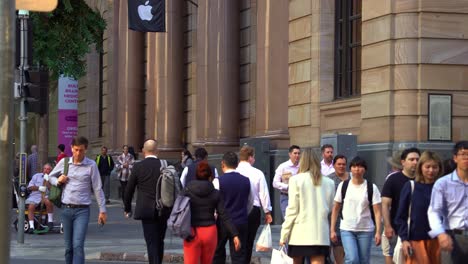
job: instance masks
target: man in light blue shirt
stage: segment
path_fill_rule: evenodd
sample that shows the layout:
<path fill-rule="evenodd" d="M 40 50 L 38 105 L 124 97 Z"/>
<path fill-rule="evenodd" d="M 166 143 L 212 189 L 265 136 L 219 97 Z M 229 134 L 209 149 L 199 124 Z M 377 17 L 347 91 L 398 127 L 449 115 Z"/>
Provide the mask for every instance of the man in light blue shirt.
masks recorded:
<path fill-rule="evenodd" d="M 65 259 L 67 264 L 83 264 L 85 259 L 84 252 L 84 244 L 89 220 L 92 189 L 99 206 L 98 224 L 105 224 L 107 217 L 106 213 L 105 200 L 98 168 L 95 162 L 85 156 L 88 144 L 88 140 L 84 137 L 77 136 L 73 138 L 71 146 L 72 154 L 72 158 L 68 159 L 69 169 L 67 175 L 63 174 L 66 159 L 60 160 L 49 176 L 49 180 L 52 185 L 58 186 L 62 186 L 62 211 L 61 218 L 63 226 L 65 243 Z"/>
<path fill-rule="evenodd" d="M 442 263 L 465 263 L 468 258 L 468 141 L 461 141 L 455 144 L 453 151 L 453 158 L 457 166 L 456 170 L 436 181 L 432 191 L 431 202 L 428 211 L 429 222 L 431 230 L 428 234 L 432 237 L 437 237 L 442 251 Z"/>

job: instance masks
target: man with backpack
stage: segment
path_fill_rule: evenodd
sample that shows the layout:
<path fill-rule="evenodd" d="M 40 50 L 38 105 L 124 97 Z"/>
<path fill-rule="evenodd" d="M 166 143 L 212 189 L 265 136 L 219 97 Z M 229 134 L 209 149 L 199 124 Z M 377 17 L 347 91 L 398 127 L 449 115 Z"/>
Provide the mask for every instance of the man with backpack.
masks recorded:
<path fill-rule="evenodd" d="M 134 164 L 132 172 L 128 180 L 124 196 L 125 214 L 127 218 L 131 216 L 132 208 L 131 204 L 135 190 L 138 186 L 138 190 L 134 215 L 134 219 L 142 221 L 143 232 L 147 247 L 148 258 L 150 264 L 158 264 L 162 263 L 164 248 L 164 240 L 167 227 L 167 220 L 172 209 L 168 207 L 163 207 L 159 210 L 156 209 L 156 188 L 159 177 L 161 177 L 161 161 L 156 157 L 157 147 L 157 142 L 154 140 L 147 140 L 144 144 L 142 151 L 145 158 L 140 162 Z"/>
<path fill-rule="evenodd" d="M 98 154 L 96 158 L 96 163 L 98 167 L 100 174 L 106 201 L 106 205 L 110 203 L 109 199 L 110 195 L 110 174 L 114 167 L 114 163 L 113 158 L 109 155 L 107 153 L 107 148 L 106 146 L 102 146 L 101 150 L 101 154 Z"/>

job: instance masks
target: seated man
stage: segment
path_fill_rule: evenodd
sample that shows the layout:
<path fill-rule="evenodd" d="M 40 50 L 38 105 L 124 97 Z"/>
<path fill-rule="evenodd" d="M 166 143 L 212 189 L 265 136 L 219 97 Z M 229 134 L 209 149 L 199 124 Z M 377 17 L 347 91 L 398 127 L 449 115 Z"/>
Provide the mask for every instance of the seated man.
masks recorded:
<path fill-rule="evenodd" d="M 53 205 L 47 198 L 46 194 L 49 186 L 47 175 L 51 172 L 52 168 L 50 164 L 46 163 L 43 167 L 43 173 L 36 173 L 32 178 L 28 185 L 28 188 L 31 192 L 29 196 L 26 201 L 26 204 L 28 204 L 28 217 L 30 229 L 29 230 L 30 235 L 35 231 L 34 222 L 34 212 L 37 205 L 41 203 L 41 200 L 45 205 L 47 210 L 48 216 L 48 224 L 49 229 L 53 229 Z M 46 179 L 44 179 L 44 174 L 47 174 Z"/>

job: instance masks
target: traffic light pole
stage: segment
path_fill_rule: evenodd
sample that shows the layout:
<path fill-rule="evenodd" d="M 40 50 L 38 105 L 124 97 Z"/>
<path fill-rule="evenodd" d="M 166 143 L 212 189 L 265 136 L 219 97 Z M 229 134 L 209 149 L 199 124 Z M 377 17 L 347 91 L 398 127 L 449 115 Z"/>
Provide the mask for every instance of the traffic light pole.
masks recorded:
<path fill-rule="evenodd" d="M 13 80 L 14 58 L 14 37 L 15 32 L 14 13 L 14 1 L 0 1 L 0 73 L 0 122 L 1 126 L 0 133 L 0 152 L 3 155 L 11 155 L 13 150 L 11 139 L 13 136 L 13 122 L 12 108 L 13 92 L 12 88 Z M 2 156 L 0 160 L 0 171 L 7 174 L 0 177 L 0 263 L 9 263 L 10 241 L 10 233 L 9 229 L 11 206 L 10 207 L 11 180 L 11 176 L 13 172 L 12 167 L 12 159 L 7 157 Z"/>
<path fill-rule="evenodd" d="M 20 10 L 18 14 L 20 21 L 20 65 L 19 69 L 20 73 L 20 114 L 19 118 L 20 124 L 20 128 L 19 149 L 20 153 L 26 153 L 26 129 L 27 123 L 26 100 L 25 88 L 27 84 L 26 82 L 25 73 L 29 68 L 28 61 L 27 38 L 28 34 L 27 30 L 28 30 L 27 24 L 29 19 L 29 12 L 25 10 Z M 24 243 L 24 234 L 25 212 L 25 195 L 27 186 L 26 185 L 26 171 L 20 168 L 19 183 L 18 220 L 17 242 L 21 244 Z M 24 169 L 27 166 L 23 166 Z"/>

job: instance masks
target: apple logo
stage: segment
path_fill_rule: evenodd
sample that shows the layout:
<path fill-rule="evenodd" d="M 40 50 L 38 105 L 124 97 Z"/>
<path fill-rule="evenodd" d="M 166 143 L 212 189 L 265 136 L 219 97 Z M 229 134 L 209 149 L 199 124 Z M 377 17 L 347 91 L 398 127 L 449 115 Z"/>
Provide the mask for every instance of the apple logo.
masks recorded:
<path fill-rule="evenodd" d="M 141 20 L 146 20 L 150 21 L 153 17 L 152 12 L 151 14 L 152 6 L 148 5 L 149 3 L 149 1 L 147 1 L 146 0 L 145 5 L 139 5 L 138 8 L 138 13 Z"/>

